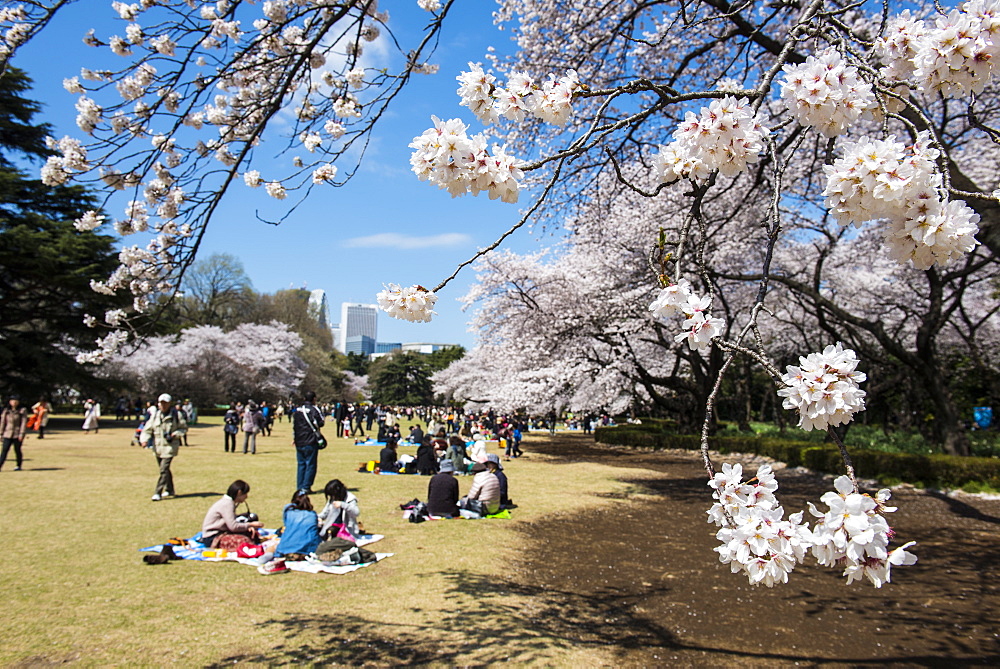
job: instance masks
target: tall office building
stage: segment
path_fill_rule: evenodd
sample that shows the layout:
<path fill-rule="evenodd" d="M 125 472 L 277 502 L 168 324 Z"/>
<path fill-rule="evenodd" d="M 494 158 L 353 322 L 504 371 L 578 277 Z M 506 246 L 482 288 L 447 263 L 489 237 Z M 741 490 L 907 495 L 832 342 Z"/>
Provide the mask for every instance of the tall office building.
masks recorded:
<path fill-rule="evenodd" d="M 355 303 L 341 303 L 341 317 L 339 326 L 338 347 L 342 353 L 354 352 L 369 355 L 374 354 L 377 335 L 377 321 L 378 307 L 375 305 Z"/>
<path fill-rule="evenodd" d="M 311 313 L 324 328 L 331 328 L 328 301 L 326 292 L 321 289 L 311 291 L 309 299 L 309 308 Z"/>

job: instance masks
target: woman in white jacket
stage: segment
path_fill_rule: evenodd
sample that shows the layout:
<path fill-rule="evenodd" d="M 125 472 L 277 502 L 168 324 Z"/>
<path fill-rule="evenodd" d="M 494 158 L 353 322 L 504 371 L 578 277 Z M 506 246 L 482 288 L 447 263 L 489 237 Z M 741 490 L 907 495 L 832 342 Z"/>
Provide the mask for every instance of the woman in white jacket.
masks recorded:
<path fill-rule="evenodd" d="M 327 501 L 325 506 L 318 516 L 320 527 L 320 536 L 325 540 L 336 536 L 336 531 L 333 532 L 333 536 L 327 536 L 333 524 L 341 524 L 356 539 L 361 533 L 358 521 L 360 510 L 356 496 L 347 491 L 346 487 L 338 478 L 327 482 L 324 491 Z"/>

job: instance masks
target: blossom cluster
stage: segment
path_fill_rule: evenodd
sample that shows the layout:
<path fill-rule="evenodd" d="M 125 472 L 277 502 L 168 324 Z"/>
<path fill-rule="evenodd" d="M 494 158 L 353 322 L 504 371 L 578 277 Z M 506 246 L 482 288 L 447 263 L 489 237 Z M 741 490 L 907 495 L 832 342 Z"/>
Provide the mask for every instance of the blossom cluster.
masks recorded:
<path fill-rule="evenodd" d="M 905 145 L 891 136 L 883 140 L 866 138 L 843 144 L 843 155 L 832 164 L 824 166 L 827 182 L 823 193 L 834 217 L 842 224 L 852 223 L 857 226 L 872 219 L 889 219 L 885 240 L 891 256 L 901 262 L 911 261 L 917 269 L 928 269 L 934 264 L 945 264 L 972 250 L 979 243 L 973 238 L 978 229 L 979 216 L 961 201 L 947 201 L 942 195 L 941 178 L 935 167 L 940 152 L 932 146 L 927 133 L 921 133 L 913 145 Z"/>
<path fill-rule="evenodd" d="M 433 308 L 437 300 L 437 295 L 423 287 L 418 285 L 406 287 L 391 283 L 387 285 L 377 295 L 377 305 L 391 317 L 412 322 L 429 322 L 435 314 Z"/>
<path fill-rule="evenodd" d="M 76 361 L 81 364 L 96 364 L 105 361 L 117 352 L 124 345 L 128 338 L 128 333 L 123 330 L 113 330 L 106 335 L 96 340 L 97 347 L 94 351 L 79 352 L 75 357 Z"/>
<path fill-rule="evenodd" d="M 674 336 L 676 343 L 687 342 L 691 350 L 705 350 L 709 348 L 711 340 L 721 334 L 726 324 L 722 318 L 712 318 L 709 312 L 711 304 L 711 296 L 699 297 L 694 291 L 689 281 L 681 278 L 677 283 L 663 288 L 657 297 L 648 307 L 655 317 L 666 319 L 683 316 L 682 327 L 684 331 Z"/>
<path fill-rule="evenodd" d="M 810 513 L 819 519 L 814 526 L 811 552 L 820 565 L 843 567 L 848 584 L 867 577 L 877 588 L 890 581 L 891 565 L 910 565 L 917 561 L 917 557 L 905 550 L 916 543 L 910 542 L 889 552 L 888 545 L 893 533 L 882 514 L 896 511 L 895 507 L 884 506 L 891 494 L 888 489 L 880 490 L 874 497 L 856 492 L 848 476 L 839 476 L 834 483 L 836 490 L 825 493 L 820 500 L 829 507 L 826 512 L 821 512 L 810 502 Z"/>
<path fill-rule="evenodd" d="M 770 465 L 760 465 L 754 478 L 744 482 L 742 465 L 725 463 L 709 482 L 715 502 L 708 512 L 708 520 L 720 527 L 716 535 L 721 544 L 715 548 L 723 564 L 728 564 L 733 573 L 745 573 L 752 585 L 774 585 L 787 582 L 789 573 L 810 554 L 823 566 L 842 567 L 848 584 L 866 578 L 877 588 L 890 581 L 891 565 L 910 565 L 917 561 L 916 556 L 906 550 L 916 542 L 910 542 L 889 552 L 888 545 L 894 533 L 881 514 L 897 510 L 884 505 L 891 495 L 885 488 L 874 497 L 856 492 L 848 476 L 838 477 L 834 483 L 836 490 L 825 493 L 820 499 L 830 509 L 822 513 L 809 501 L 810 513 L 818 519 L 812 531 L 803 520 L 804 513 L 798 512 L 784 519 L 784 511 L 775 496 L 778 485 Z"/>
<path fill-rule="evenodd" d="M 0 30 L 4 30 L 0 36 L 0 60 L 6 60 L 24 43 L 31 31 L 31 25 L 28 13 L 23 5 L 0 8 Z"/>
<path fill-rule="evenodd" d="M 505 152 L 505 148 L 495 145 L 489 150 L 486 137 L 481 134 L 470 136 L 466 134 L 467 126 L 458 119 L 441 120 L 433 116 L 434 126 L 412 140 L 409 147 L 414 149 L 410 161 L 412 169 L 420 180 L 429 181 L 448 191 L 454 198 L 470 192 L 474 195 L 486 191 L 491 199 L 498 199 L 510 203 L 517 202 L 519 194 L 519 180 L 524 176 L 515 158 Z"/>
<path fill-rule="evenodd" d="M 708 484 L 714 491 L 712 497 L 718 501 L 708 510 L 709 521 L 721 527 L 715 536 L 723 543 L 714 549 L 719 555 L 721 563 L 729 565 L 733 573 L 744 572 L 752 585 L 762 584 L 771 587 L 779 583 L 787 583 L 789 573 L 802 561 L 811 545 L 811 535 L 807 526 L 802 523 L 803 512 L 795 513 L 787 519 L 783 519 L 784 512 L 773 494 L 779 488 L 769 464 L 759 467 L 755 478 L 747 482 L 742 482 L 742 465 L 726 463 Z"/>
<path fill-rule="evenodd" d="M 548 79 L 539 83 L 532 80 L 525 72 L 514 72 L 510 76 L 505 87 L 499 86 L 495 77 L 482 69 L 479 64 L 469 63 L 470 70 L 457 76 L 460 85 L 457 91 L 461 105 L 469 107 L 481 122 L 487 125 L 496 124 L 501 117 L 511 121 L 520 122 L 530 115 L 555 125 L 565 125 L 572 116 L 572 97 L 581 87 L 577 73 L 571 69 L 561 78 L 551 74 Z"/>
<path fill-rule="evenodd" d="M 60 154 L 50 156 L 41 170 L 41 181 L 48 186 L 55 186 L 64 185 L 71 177 L 75 173 L 87 171 L 90 167 L 87 157 L 87 149 L 77 139 L 66 136 L 59 140 L 55 140 L 50 137 L 46 139 L 48 148 Z"/>
<path fill-rule="evenodd" d="M 866 393 L 859 388 L 858 384 L 866 379 L 866 374 L 856 371 L 858 360 L 854 351 L 843 347 L 842 343 L 825 347 L 822 353 L 812 353 L 805 357 L 800 357 L 800 366 L 788 366 L 786 374 L 781 379 L 785 387 L 778 390 L 778 395 L 784 397 L 783 408 L 798 410 L 800 418 L 799 426 L 807 431 L 845 424 L 850 421 L 855 413 L 864 410 L 864 398 Z"/>
<path fill-rule="evenodd" d="M 800 124 L 815 127 L 827 137 L 833 137 L 842 133 L 868 110 L 877 106 L 870 84 L 861 79 L 856 67 L 848 65 L 839 52 L 832 48 L 817 56 L 810 56 L 803 64 L 787 65 L 783 69 L 785 76 L 781 83 L 781 97 L 788 109 Z"/>
<path fill-rule="evenodd" d="M 888 78 L 914 83 L 921 90 L 950 97 L 982 92 L 992 74 L 992 66 L 1000 54 L 1000 0 L 971 0 L 943 15 L 938 16 L 932 24 L 915 18 L 907 10 L 894 18 L 888 27 L 886 35 L 876 41 L 876 52 L 885 63 L 881 73 Z"/>
<path fill-rule="evenodd" d="M 713 101 L 697 115 L 692 112 L 687 112 L 685 119 L 673 133 L 674 141 L 665 146 L 661 146 L 657 161 L 660 179 L 667 183 L 682 177 L 705 180 L 713 170 L 719 170 L 723 175 L 733 176 L 746 170 L 748 165 L 755 163 L 764 148 L 764 140 L 770 132 L 762 123 L 762 117 L 753 111 L 748 99 L 727 96 Z"/>

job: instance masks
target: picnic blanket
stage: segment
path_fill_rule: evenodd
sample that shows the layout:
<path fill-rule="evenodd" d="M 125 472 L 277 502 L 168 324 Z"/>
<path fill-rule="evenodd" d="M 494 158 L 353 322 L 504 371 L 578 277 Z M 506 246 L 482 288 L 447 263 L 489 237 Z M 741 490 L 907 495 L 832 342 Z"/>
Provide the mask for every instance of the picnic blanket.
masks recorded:
<path fill-rule="evenodd" d="M 457 519 L 461 520 L 494 519 L 508 519 L 512 518 L 510 511 L 507 509 L 502 509 L 494 514 L 489 514 L 481 518 L 466 518 L 462 516 L 451 517 L 445 516 L 436 516 L 428 514 L 424 516 L 425 519 L 432 520 L 448 520 Z M 410 520 L 410 509 L 406 509 L 403 512 L 402 518 L 406 520 Z"/>
<path fill-rule="evenodd" d="M 181 545 L 169 542 L 178 559 L 211 562 L 230 561 L 257 567 L 272 559 L 271 553 L 257 558 L 241 558 L 232 553 L 220 556 L 218 550 L 203 546 L 199 541 L 201 536 L 200 531 Z M 315 573 L 345 574 L 369 566 L 375 562 L 346 565 L 326 565 L 318 561 L 296 561 L 286 560 L 285 565 L 292 571 Z M 370 534 L 359 536 L 355 544 L 360 547 L 372 544 L 382 539 L 385 535 Z M 262 540 L 272 539 L 276 537 L 276 530 L 263 528 L 260 532 Z M 166 544 L 161 544 L 138 549 L 142 552 L 160 552 Z M 376 562 L 393 555 L 393 553 L 376 553 Z"/>

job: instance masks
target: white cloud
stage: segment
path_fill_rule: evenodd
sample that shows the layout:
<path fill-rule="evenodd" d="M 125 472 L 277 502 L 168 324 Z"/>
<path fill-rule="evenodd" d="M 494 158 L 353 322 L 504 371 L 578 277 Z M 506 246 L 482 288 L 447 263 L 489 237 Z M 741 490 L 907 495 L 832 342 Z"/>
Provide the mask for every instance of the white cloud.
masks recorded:
<path fill-rule="evenodd" d="M 406 250 L 413 249 L 438 248 L 461 246 L 472 243 L 472 236 L 461 233 L 445 233 L 436 235 L 422 236 L 405 235 L 398 233 L 381 233 L 373 235 L 353 238 L 344 241 L 343 246 L 350 248 L 377 248 Z"/>

